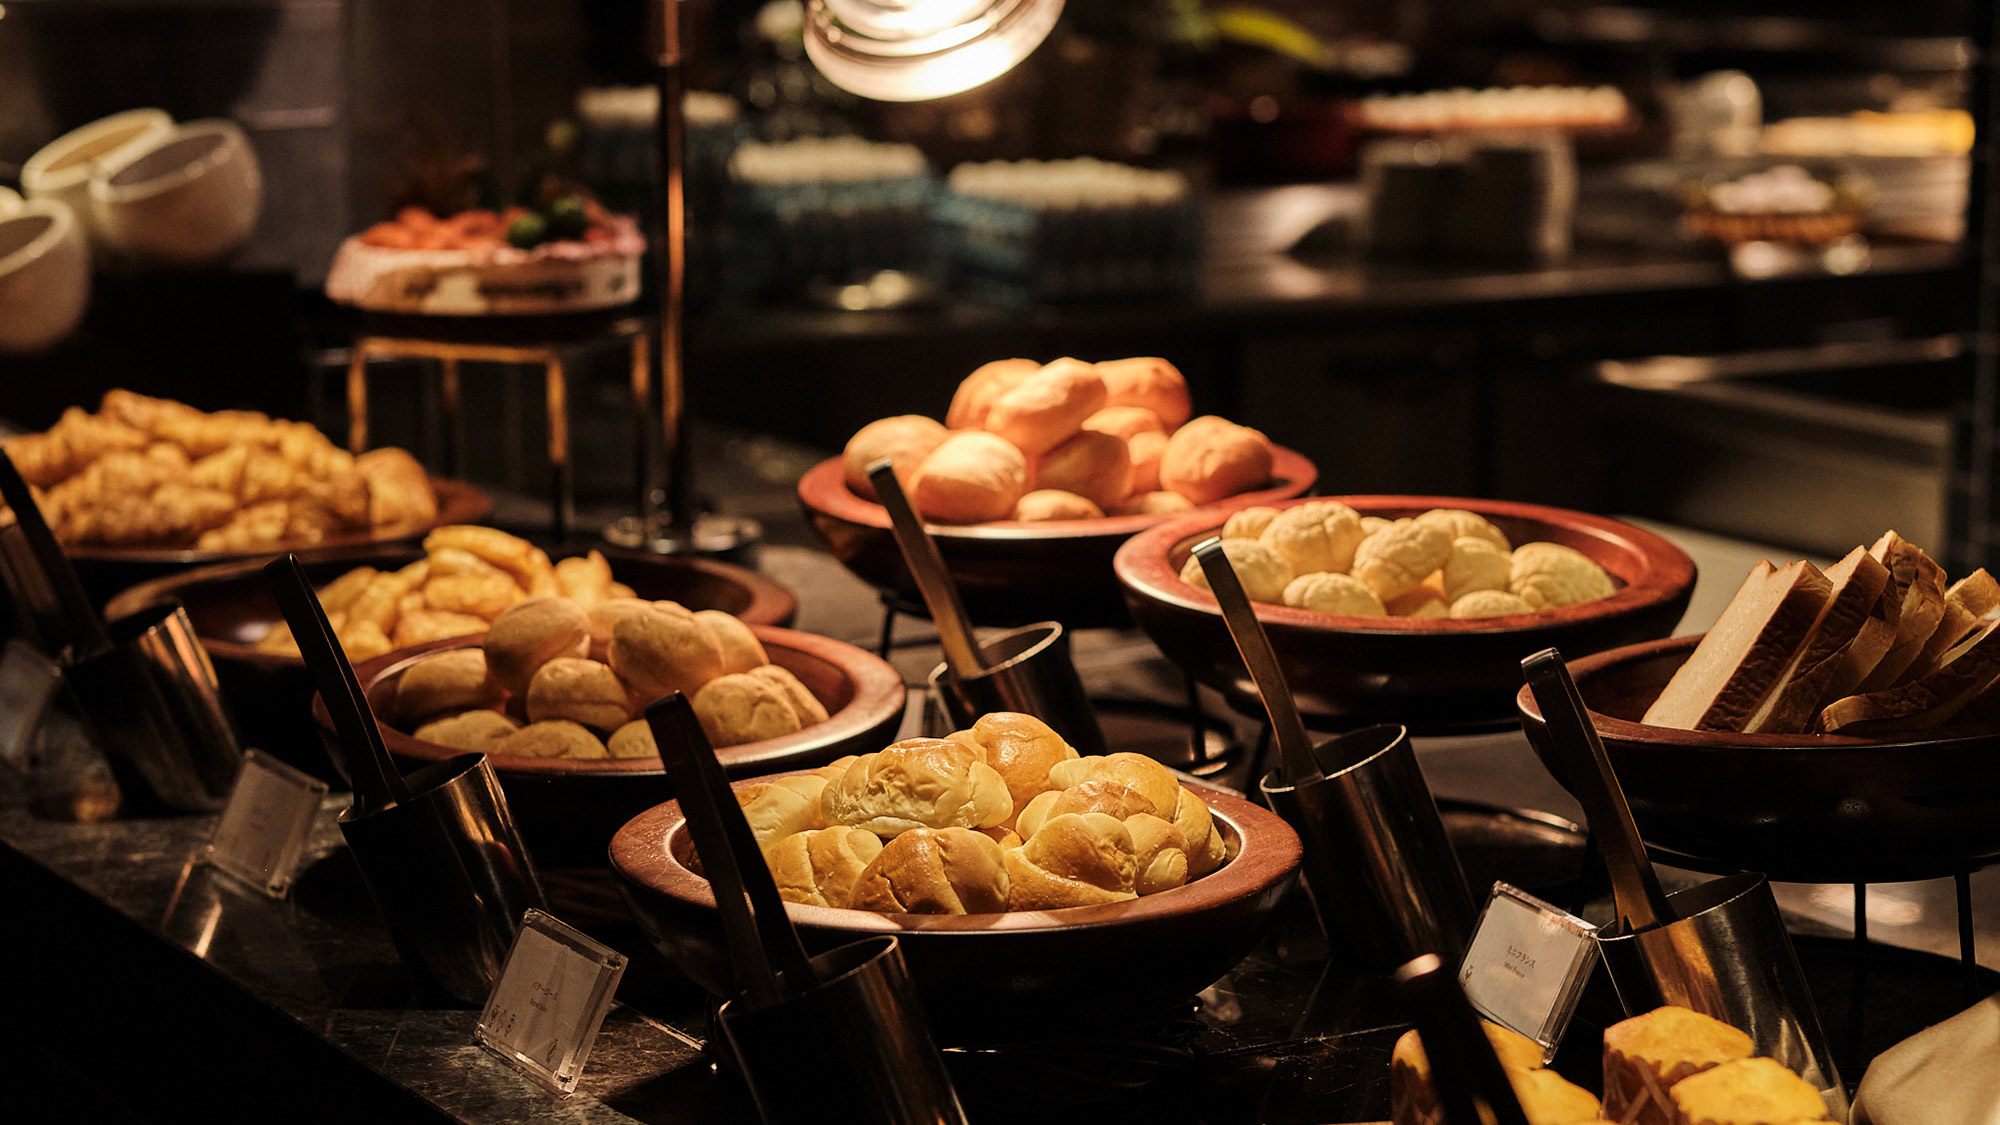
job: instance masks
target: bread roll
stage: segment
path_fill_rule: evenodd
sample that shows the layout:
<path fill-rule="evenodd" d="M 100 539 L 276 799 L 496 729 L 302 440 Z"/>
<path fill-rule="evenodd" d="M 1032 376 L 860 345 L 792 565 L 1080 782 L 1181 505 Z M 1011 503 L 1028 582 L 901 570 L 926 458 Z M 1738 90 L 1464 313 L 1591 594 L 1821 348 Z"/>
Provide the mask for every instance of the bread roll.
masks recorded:
<path fill-rule="evenodd" d="M 1165 437 L 1167 432 L 1158 415 L 1145 407 L 1113 405 L 1102 409 L 1085 419 L 1082 429 L 1107 434 L 1127 443 L 1139 433 L 1154 433 Z"/>
<path fill-rule="evenodd" d="M 1137 815 L 1154 813 L 1157 806 L 1130 787 L 1111 781 L 1090 781 L 1067 789 L 1046 791 L 1033 797 L 1020 812 L 1014 827 L 1023 838 L 1032 838 L 1046 822 L 1056 816 L 1073 813 L 1103 813 L 1121 821 Z"/>
<path fill-rule="evenodd" d="M 950 738 L 978 748 L 984 762 L 998 773 L 1008 788 L 1012 805 L 1009 821 L 1034 797 L 1053 788 L 1048 773 L 1057 763 L 1077 759 L 1078 752 L 1052 729 L 1035 717 L 1017 712 L 991 712 L 981 716 L 970 729 L 954 733 Z"/>
<path fill-rule="evenodd" d="M 489 710 L 472 710 L 453 716 L 432 721 L 416 729 L 414 733 L 416 739 L 470 752 L 499 753 L 501 744 L 519 728 L 519 724 L 500 712 Z"/>
<path fill-rule="evenodd" d="M 559 593 L 586 608 L 607 597 L 614 581 L 609 563 L 599 551 L 592 549 L 586 555 L 561 559 L 553 564 L 552 575 Z"/>
<path fill-rule="evenodd" d="M 840 827 L 802 831 L 777 839 L 762 849 L 782 899 L 809 905 L 850 908 L 857 880 L 884 847 L 880 838 L 859 829 Z"/>
<path fill-rule="evenodd" d="M 1214 822 L 1212 812 L 1199 796 L 1183 787 L 1178 797 L 1171 819 L 1189 845 L 1189 878 L 1199 877 L 1219 868 L 1227 859 L 1226 842 Z"/>
<path fill-rule="evenodd" d="M 1676 1108 L 1675 1125 L 1774 1125 L 1827 1120 L 1826 1106 L 1814 1086 L 1772 1058 L 1760 1057 L 1726 1062 L 1681 1080 L 1667 1091 Z"/>
<path fill-rule="evenodd" d="M 1282 593 L 1282 605 L 1330 614 L 1381 616 L 1389 612 L 1382 601 L 1363 583 L 1345 574 L 1321 572 L 1301 575 L 1287 584 Z"/>
<path fill-rule="evenodd" d="M 1183 495 L 1199 506 L 1267 485 L 1272 477 L 1273 459 L 1270 443 L 1261 432 L 1216 418 L 1193 420 L 1172 435 L 1161 458 L 1160 479 L 1163 488 Z"/>
<path fill-rule="evenodd" d="M 694 614 L 695 619 L 705 625 L 717 642 L 723 657 L 723 670 L 727 673 L 747 672 L 770 663 L 765 650 L 750 627 L 729 613 L 717 610 L 701 610 Z"/>
<path fill-rule="evenodd" d="M 810 726 L 827 721 L 829 717 L 827 709 L 795 675 L 784 667 L 768 663 L 751 670 L 748 674 L 773 685 L 783 692 L 801 721 L 802 726 Z"/>
<path fill-rule="evenodd" d="M 1522 599 L 1508 592 L 1487 590 L 1466 594 L 1451 605 L 1449 615 L 1452 619 L 1468 619 L 1511 615 L 1535 612 L 1534 608 Z"/>
<path fill-rule="evenodd" d="M 1099 812 L 1054 816 L 1020 847 L 1004 853 L 1009 889 L 1008 910 L 1042 910 L 1125 901 L 1135 898 L 1137 862 L 1130 833 L 1119 820 Z"/>
<path fill-rule="evenodd" d="M 823 796 L 828 782 L 814 773 L 780 778 L 774 781 L 740 786 L 733 791 L 761 849 L 791 834 L 829 827 L 821 809 Z"/>
<path fill-rule="evenodd" d="M 1512 546 L 1504 532 L 1485 518 L 1471 511 L 1459 509 L 1433 509 L 1417 515 L 1416 520 L 1440 528 L 1453 540 L 1469 537 L 1486 541 L 1503 554 L 1511 551 Z"/>
<path fill-rule="evenodd" d="M 567 719 L 602 732 L 614 731 L 632 718 L 628 688 L 608 666 L 585 658 L 560 657 L 544 663 L 531 680 L 526 694 L 525 711 L 531 723 L 552 719 Z"/>
<path fill-rule="evenodd" d="M 965 745 L 946 739 L 912 738 L 860 758 L 827 787 L 824 797 L 826 822 L 860 827 L 886 837 L 918 828 L 981 828 L 1002 824 L 1013 815 L 1012 799 L 1004 779 Z"/>
<path fill-rule="evenodd" d="M 1749 1035 L 1726 1023 L 1682 1007 L 1670 1005 L 1618 1022 L 1605 1030 L 1603 1055 L 1604 1113 L 1612 1119 L 1639 1125 L 1670 1125 L 1675 1111 L 1667 1089 L 1689 1076 L 1733 1060 L 1752 1057 L 1753 1045 Z"/>
<path fill-rule="evenodd" d="M 1223 539 L 1222 548 L 1249 600 L 1283 605 L 1285 589 L 1293 577 L 1289 564 L 1273 550 L 1259 540 L 1241 539 Z M 1180 576 L 1183 581 L 1199 589 L 1210 589 L 1207 577 L 1197 558 L 1191 555 L 1184 565 Z"/>
<path fill-rule="evenodd" d="M 994 398 L 1040 371 L 1043 365 L 1034 360 L 1015 358 L 991 361 L 972 372 L 958 387 L 949 406 L 945 423 L 952 430 L 983 428 Z"/>
<path fill-rule="evenodd" d="M 1052 488 L 1044 488 L 1026 493 L 1018 503 L 1011 518 L 1025 522 L 1103 518 L 1105 512 L 1096 503 L 1074 493 Z"/>
<path fill-rule="evenodd" d="M 1469 593 L 1484 590 L 1507 590 L 1511 580 L 1512 564 L 1511 553 L 1495 547 L 1489 539 L 1467 536 L 1453 540 L 1450 555 L 1441 568 L 1443 599 L 1448 605 Z"/>
<path fill-rule="evenodd" d="M 1109 507 L 1123 500 L 1132 490 L 1132 465 L 1125 442 L 1108 434 L 1084 430 L 1063 441 L 1043 456 L 1036 468 L 1037 489 L 1058 489 L 1084 497 L 1101 508 Z"/>
<path fill-rule="evenodd" d="M 1029 378 L 996 396 L 985 419 L 984 428 L 1008 441 L 1030 457 L 1039 457 L 1080 431 L 1085 420 L 1107 404 L 1105 382 L 1092 365 L 1067 357 L 1052 362 Z"/>
<path fill-rule="evenodd" d="M 1294 574 L 1301 575 L 1316 572 L 1346 573 L 1353 564 L 1355 552 L 1363 539 L 1359 516 L 1344 504 L 1329 500 L 1311 502 L 1282 509 L 1268 523 L 1259 538 L 1286 559 Z"/>
<path fill-rule="evenodd" d="M 1385 602 L 1414 590 L 1450 558 L 1452 540 L 1445 531 L 1435 526 L 1414 521 L 1399 521 L 1391 526 L 1365 538 L 1356 550 L 1351 573 Z"/>
<path fill-rule="evenodd" d="M 740 745 L 795 733 L 805 725 L 790 702 L 784 689 L 767 679 L 740 673 L 717 676 L 698 690 L 692 700 L 694 712 L 712 746 L 718 748 Z"/>
<path fill-rule="evenodd" d="M 586 656 L 589 648 L 590 624 L 584 609 L 565 597 L 542 597 L 523 602 L 500 614 L 487 630 L 483 643 L 489 673 L 504 690 L 517 695 L 524 694 L 535 671 L 548 661 L 561 656 Z"/>
<path fill-rule="evenodd" d="M 589 625 L 589 657 L 600 662 L 607 661 L 612 632 L 618 622 L 632 616 L 656 612 L 657 603 L 635 598 L 607 598 L 588 607 L 586 613 Z"/>
<path fill-rule="evenodd" d="M 609 666 L 627 683 L 640 701 L 646 704 L 678 691 L 693 699 L 701 687 L 724 672 L 723 651 L 711 632 L 695 617 L 680 618 L 665 612 L 628 616 L 615 624 L 607 654 Z"/>
<path fill-rule="evenodd" d="M 891 458 L 895 478 L 907 491 L 910 476 L 918 465 L 948 437 L 948 429 L 933 419 L 918 415 L 903 415 L 880 419 L 865 426 L 848 441 L 843 452 L 844 480 L 850 490 L 866 499 L 877 500 L 876 491 L 867 474 L 870 467 L 883 458 Z"/>
<path fill-rule="evenodd" d="M 1009 908 L 1009 879 L 999 843 L 985 835 L 962 827 L 938 829 L 918 828 L 900 834 L 888 841 L 855 880 L 851 900 L 852 907 L 891 913 L 936 914 L 965 914 L 998 912 Z"/>
<path fill-rule="evenodd" d="M 1050 767 L 1049 777 L 1052 784 L 1065 790 L 1093 781 L 1107 781 L 1122 785 L 1136 792 L 1153 806 L 1152 811 L 1164 817 L 1172 817 L 1183 789 L 1172 771 L 1157 761 L 1144 755 L 1130 752 L 1120 752 L 1101 756 L 1086 756 L 1058 762 Z"/>
<path fill-rule="evenodd" d="M 1167 434 L 1148 431 L 1133 435 L 1126 443 L 1132 470 L 1132 488 L 1135 493 L 1163 492 L 1160 483 L 1160 468 L 1169 440 Z M 1186 507 L 1193 507 L 1191 501 Z"/>
<path fill-rule="evenodd" d="M 488 676 L 485 653 L 476 647 L 442 652 L 422 659 L 409 666 L 398 679 L 395 698 L 397 714 L 407 723 L 415 725 L 442 714 L 496 706 L 502 698 L 501 688 Z"/>
<path fill-rule="evenodd" d="M 1264 533 L 1280 514 L 1280 509 L 1262 505 L 1243 508 L 1231 513 L 1226 520 L 1219 536 L 1225 540 L 1238 538 L 1261 540 Z"/>
<path fill-rule="evenodd" d="M 611 758 L 628 759 L 659 757 L 658 747 L 649 725 L 643 717 L 626 723 L 614 731 L 606 741 L 607 749 Z"/>
<path fill-rule="evenodd" d="M 1021 450 L 995 434 L 963 430 L 952 434 L 920 464 L 909 483 L 910 501 L 920 516 L 945 522 L 982 522 L 1007 518 L 1027 489 L 1029 474 L 1028 460 Z"/>
<path fill-rule="evenodd" d="M 1512 553 L 1509 590 L 1538 610 L 1558 608 L 1608 597 L 1615 591 L 1611 579 L 1599 565 L 1575 549 L 1549 542 L 1523 544 Z"/>
<path fill-rule="evenodd" d="M 502 741 L 495 753 L 516 756 L 585 760 L 608 757 L 606 746 L 589 730 L 573 721 L 559 719 L 533 723 L 523 727 Z"/>
<path fill-rule="evenodd" d="M 1164 491 L 1151 491 L 1136 494 L 1110 510 L 1109 514 L 1115 516 L 1146 515 L 1164 515 L 1193 510 L 1193 504 L 1180 494 Z"/>
<path fill-rule="evenodd" d="M 1179 830 L 1169 821 L 1151 814 L 1139 813 L 1126 818 L 1124 824 L 1132 838 L 1135 855 L 1135 892 L 1142 897 L 1183 885 L 1188 878 L 1190 866 L 1187 842 Z"/>
<path fill-rule="evenodd" d="M 1145 408 L 1157 416 L 1169 432 L 1185 423 L 1191 415 L 1191 402 L 1186 380 L 1174 365 L 1159 357 L 1136 357 L 1125 359 L 1099 362 L 1096 366 L 1106 386 L 1108 407 L 1128 406 Z"/>

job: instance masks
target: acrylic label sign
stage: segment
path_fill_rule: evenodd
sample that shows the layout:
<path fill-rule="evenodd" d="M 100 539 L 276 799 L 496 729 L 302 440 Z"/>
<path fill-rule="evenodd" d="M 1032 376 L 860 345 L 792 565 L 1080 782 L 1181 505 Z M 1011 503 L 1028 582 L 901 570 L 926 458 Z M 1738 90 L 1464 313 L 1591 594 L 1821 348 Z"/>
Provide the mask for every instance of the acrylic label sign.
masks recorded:
<path fill-rule="evenodd" d="M 247 752 L 234 789 L 211 842 L 207 858 L 210 864 L 274 897 L 284 897 L 292 883 L 329 785 L 253 748 Z"/>
<path fill-rule="evenodd" d="M 60 674 L 55 664 L 20 639 L 9 640 L 0 656 L 0 762 L 23 775 L 31 771 L 30 750 L 43 715 L 60 682 Z"/>
<path fill-rule="evenodd" d="M 483 1011 L 474 1037 L 478 1040 L 539 1082 L 566 1093 L 574 1089 L 626 966 L 626 958 L 540 910 L 530 909 Z"/>
<path fill-rule="evenodd" d="M 1461 966 L 1459 978 L 1474 1007 L 1491 1020 L 1531 1038 L 1543 1047 L 1545 1062 L 1561 1038 L 1595 963 L 1594 928 L 1575 916 L 1503 882 L 1496 882 Z"/>

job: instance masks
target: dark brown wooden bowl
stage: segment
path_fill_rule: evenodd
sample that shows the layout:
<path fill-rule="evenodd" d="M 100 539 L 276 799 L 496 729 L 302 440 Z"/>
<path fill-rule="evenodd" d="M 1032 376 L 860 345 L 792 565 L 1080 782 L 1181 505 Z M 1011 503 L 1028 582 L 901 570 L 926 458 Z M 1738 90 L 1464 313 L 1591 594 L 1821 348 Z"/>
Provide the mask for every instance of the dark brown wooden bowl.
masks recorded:
<path fill-rule="evenodd" d="M 307 547 L 268 546 L 246 551 L 203 551 L 174 547 L 121 547 L 78 545 L 65 547 L 90 595 L 101 603 L 134 584 L 200 567 L 248 559 L 267 559 L 290 549 L 302 554 L 385 546 L 419 538 L 435 527 L 479 522 L 491 514 L 493 506 L 490 496 L 468 483 L 444 478 L 431 478 L 439 509 L 436 518 L 427 522 L 395 525 L 329 538 Z"/>
<path fill-rule="evenodd" d="M 1515 544 L 1544 540 L 1570 546 L 1598 562 L 1613 578 L 1618 589 L 1608 598 L 1548 612 L 1462 620 L 1336 615 L 1258 602 L 1254 607 L 1304 715 L 1329 725 L 1350 726 L 1387 721 L 1430 732 L 1513 724 L 1513 695 L 1521 683 L 1520 659 L 1549 646 L 1579 655 L 1665 635 L 1679 622 L 1691 596 L 1696 568 L 1685 552 L 1650 532 L 1602 517 L 1537 505 L 1454 497 L 1370 495 L 1333 497 L 1362 514 L 1394 519 L 1441 507 L 1474 511 L 1496 524 Z M 1133 618 L 1175 664 L 1227 696 L 1239 710 L 1260 715 L 1263 708 L 1210 593 L 1182 581 L 1179 575 L 1194 546 L 1220 531 L 1223 520 L 1212 513 L 1192 514 L 1135 536 L 1116 553 L 1115 568 Z M 1270 505 L 1281 508 L 1308 501 L 1294 500 Z"/>
<path fill-rule="evenodd" d="M 1229 846 L 1230 858 L 1219 870 L 1179 888 L 1121 903 L 1055 910 L 965 915 L 912 915 L 787 904 L 787 911 L 809 953 L 817 954 L 869 935 L 896 934 L 937 1036 L 947 1043 L 987 1042 L 1024 1034 L 1040 1039 L 1155 1015 L 1189 999 L 1233 968 L 1261 940 L 1270 914 L 1294 880 L 1302 849 L 1290 826 L 1270 811 L 1207 786 L 1184 782 L 1208 803 Z M 620 829 L 611 842 L 611 868 L 632 913 L 664 955 L 717 997 L 736 993 L 710 883 L 688 867 L 694 852 L 677 802 L 647 810 Z"/>
<path fill-rule="evenodd" d="M 871 653 L 837 640 L 770 626 L 751 626 L 772 662 L 792 672 L 828 709 L 829 719 L 787 736 L 724 748 L 716 753 L 726 772 L 735 777 L 819 766 L 843 756 L 877 751 L 892 743 L 905 715 L 906 689 L 900 673 Z M 490 755 L 518 827 L 536 862 L 548 867 L 604 866 L 607 844 L 622 825 L 641 812 L 673 797 L 659 758 L 573 760 L 504 755 Z M 433 653 L 478 646 L 484 635 L 438 641 L 385 654 L 354 669 L 389 750 L 409 770 L 463 754 L 461 750 L 418 739 L 398 727 L 393 694 L 403 672 Z M 310 711 L 322 739 L 333 738 L 331 718 L 315 694 Z"/>
<path fill-rule="evenodd" d="M 1663 862 L 1712 871 L 1759 870 L 1780 881 L 1844 883 L 1915 880 L 1966 871 L 2000 860 L 2000 730 L 1953 727 L 1890 738 L 1688 731 L 1644 725 L 1637 721 L 1698 645 L 1698 635 L 1631 645 L 1568 661 L 1568 666 L 1648 845 Z M 1561 782 L 1563 773 L 1549 758 L 1545 723 L 1534 698 L 1522 687 L 1515 702 L 1530 743 Z"/>
<path fill-rule="evenodd" d="M 1000 521 L 976 524 L 927 524 L 973 618 L 981 624 L 1016 625 L 1055 619 L 1072 628 L 1130 625 L 1111 566 L 1112 555 L 1133 535 L 1176 517 L 1170 514 L 1036 522 Z M 837 456 L 814 466 L 799 480 L 798 495 L 807 518 L 831 553 L 863 580 L 908 602 L 922 604 L 891 532 L 887 511 L 878 503 L 862 498 L 846 487 L 843 460 Z M 1317 481 L 1317 470 L 1303 455 L 1276 446 L 1272 485 L 1203 507 L 1219 524 L 1232 510 L 1304 495 Z"/>
<path fill-rule="evenodd" d="M 167 600 L 182 600 L 212 663 L 242 740 L 324 776 L 329 775 L 309 713 L 315 688 L 301 658 L 259 651 L 253 645 L 283 618 L 262 571 L 264 557 L 193 569 L 136 585 L 113 598 L 107 613 L 115 617 Z M 788 591 L 753 571 L 723 563 L 605 550 L 615 577 L 647 599 L 672 599 L 694 609 L 723 609 L 754 625 L 786 625 L 796 611 L 796 600 Z M 301 558 L 309 580 L 321 586 L 356 567 L 399 568 L 424 555 L 418 544 L 399 546 L 370 545 L 314 552 Z"/>

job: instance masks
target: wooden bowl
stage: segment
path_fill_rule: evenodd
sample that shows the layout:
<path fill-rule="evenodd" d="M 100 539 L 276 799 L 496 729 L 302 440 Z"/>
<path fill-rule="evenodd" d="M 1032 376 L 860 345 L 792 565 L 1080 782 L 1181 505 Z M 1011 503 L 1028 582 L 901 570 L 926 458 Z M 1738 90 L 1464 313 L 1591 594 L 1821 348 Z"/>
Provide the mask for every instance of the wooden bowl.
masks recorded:
<path fill-rule="evenodd" d="M 259 651 L 253 645 L 283 618 L 261 569 L 266 559 L 256 558 L 184 571 L 134 586 L 113 599 L 106 613 L 114 618 L 166 600 L 181 600 L 213 664 L 243 744 L 259 747 L 321 775 L 329 773 L 308 713 L 316 690 L 301 658 Z M 751 570 L 706 560 L 670 558 L 643 553 L 606 551 L 615 577 L 647 599 L 672 599 L 694 609 L 721 609 L 753 625 L 786 625 L 795 613 L 796 600 L 788 591 Z M 313 553 L 301 560 L 310 581 L 321 586 L 358 566 L 396 569 L 424 556 L 418 544 L 398 546 L 368 545 Z"/>
<path fill-rule="evenodd" d="M 2000 860 L 2000 730 L 1947 728 L 1889 738 L 1689 731 L 1643 725 L 1638 720 L 1701 640 L 1688 636 L 1631 645 L 1569 661 L 1570 672 L 1623 787 L 1642 835 L 1661 861 L 1714 871 L 1759 870 L 1780 881 L 1845 883 L 1911 880 L 1961 872 Z M 1560 782 L 1563 775 L 1547 754 L 1545 723 L 1536 702 L 1524 687 L 1515 700 L 1528 739 Z"/>
<path fill-rule="evenodd" d="M 1610 598 L 1547 612 L 1461 620 L 1335 615 L 1262 603 L 1254 606 L 1304 715 L 1333 725 L 1350 726 L 1389 720 L 1423 732 L 1511 724 L 1522 659 L 1551 645 L 1575 656 L 1665 635 L 1680 621 L 1692 592 L 1696 568 L 1686 553 L 1652 533 L 1609 519 L 1551 507 L 1470 498 L 1370 495 L 1334 497 L 1363 515 L 1397 518 L 1439 507 L 1474 511 L 1497 525 L 1515 544 L 1545 540 L 1573 547 L 1601 565 L 1619 586 Z M 1182 581 L 1179 575 L 1194 546 L 1220 531 L 1222 519 L 1199 512 L 1136 535 L 1116 554 L 1115 567 L 1133 618 L 1171 660 L 1246 713 L 1262 714 L 1262 706 L 1210 593 Z M 1308 501 L 1296 500 L 1271 505 L 1281 508 Z"/>
<path fill-rule="evenodd" d="M 926 524 L 959 588 L 968 613 L 981 624 L 1012 625 L 1055 619 L 1072 628 L 1130 625 L 1111 567 L 1111 558 L 1132 535 L 1176 517 L 1169 514 L 1035 522 L 1001 521 L 968 525 Z M 885 508 L 852 492 L 846 485 L 842 458 L 834 457 L 813 467 L 801 479 L 797 491 L 805 514 L 832 554 L 869 584 L 919 605 L 922 600 L 904 565 Z M 1276 446 L 1272 485 L 1200 508 L 1219 522 L 1235 509 L 1303 495 L 1317 482 L 1317 470 L 1301 454 Z"/>
<path fill-rule="evenodd" d="M 962 915 L 912 915 L 789 904 L 786 909 L 809 953 L 817 954 L 866 936 L 896 934 L 937 1036 L 947 1043 L 991 1041 L 1018 1035 L 1046 1038 L 1057 1027 L 1063 1035 L 1158 1014 L 1185 1002 L 1233 968 L 1262 938 L 1269 916 L 1294 880 L 1301 853 L 1299 839 L 1285 822 L 1266 809 L 1198 783 L 1183 782 L 1208 802 L 1231 856 L 1219 870 L 1179 888 L 1121 903 L 1056 910 Z M 634 917 L 665 956 L 717 997 L 735 993 L 711 885 L 688 866 L 694 852 L 677 802 L 646 810 L 618 831 L 611 844 L 611 867 Z"/>
<path fill-rule="evenodd" d="M 905 715 L 906 689 L 900 673 L 872 654 L 840 641 L 773 626 L 752 625 L 771 662 L 789 670 L 828 708 L 829 720 L 786 736 L 724 748 L 716 753 L 726 772 L 739 777 L 779 770 L 817 767 L 845 755 L 875 752 L 892 743 Z M 606 844 L 629 819 L 673 796 L 659 758 L 573 760 L 490 754 L 522 836 L 538 863 L 552 867 L 604 865 Z M 361 664 L 355 670 L 391 754 L 412 770 L 465 752 L 416 738 L 395 726 L 394 692 L 403 671 L 434 653 L 478 646 L 484 635 L 439 641 L 395 651 Z M 333 738 L 332 720 L 316 694 L 310 711 L 323 739 Z"/>

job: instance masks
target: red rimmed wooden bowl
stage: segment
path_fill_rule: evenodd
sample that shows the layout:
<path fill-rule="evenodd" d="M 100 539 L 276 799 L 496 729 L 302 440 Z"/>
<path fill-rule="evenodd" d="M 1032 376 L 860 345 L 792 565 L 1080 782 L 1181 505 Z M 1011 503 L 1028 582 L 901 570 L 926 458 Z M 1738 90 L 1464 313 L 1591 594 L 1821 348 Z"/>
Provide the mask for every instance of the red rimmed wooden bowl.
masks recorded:
<path fill-rule="evenodd" d="M 960 915 L 909 915 L 787 904 L 787 911 L 809 953 L 820 953 L 864 936 L 896 934 L 937 1036 L 949 1043 L 997 1041 L 1021 1034 L 1046 1038 L 1052 1017 L 1069 1033 L 1158 1014 L 1185 1002 L 1231 970 L 1259 941 L 1276 906 L 1295 879 L 1301 852 L 1299 839 L 1282 819 L 1257 805 L 1201 784 L 1183 782 L 1208 803 L 1229 846 L 1230 858 L 1220 869 L 1179 888 L 1115 904 L 1057 910 Z M 677 802 L 647 810 L 620 829 L 611 842 L 611 868 L 632 913 L 664 955 L 715 996 L 735 994 L 712 888 L 688 866 L 694 852 Z"/>
<path fill-rule="evenodd" d="M 905 715 L 906 689 L 901 675 L 873 654 L 838 640 L 771 626 L 751 626 L 772 662 L 790 671 L 827 707 L 829 719 L 787 736 L 724 748 L 716 753 L 726 772 L 739 777 L 779 770 L 813 768 L 843 756 L 877 751 L 892 743 Z M 544 867 L 603 866 L 606 846 L 622 825 L 641 812 L 673 797 L 659 758 L 575 760 L 491 754 L 491 760 L 530 852 Z M 354 669 L 390 752 L 412 769 L 456 756 L 464 751 L 418 739 L 400 728 L 393 695 L 403 672 L 433 653 L 478 646 L 484 635 L 443 640 L 388 653 Z M 332 723 L 322 701 L 315 694 L 310 711 L 322 738 L 333 738 Z"/>
<path fill-rule="evenodd" d="M 1638 721 L 1701 639 L 1689 636 L 1626 646 L 1568 661 L 1568 666 L 1649 847 L 1665 862 L 1708 871 L 1759 870 L 1780 881 L 1849 883 L 1910 880 L 1953 874 L 2000 861 L 2000 730 L 1952 727 L 1888 738 L 1689 731 L 1643 725 Z M 1529 741 L 1560 782 L 1563 773 L 1549 758 L 1543 714 L 1525 687 L 1515 701 Z"/>
<path fill-rule="evenodd" d="M 1017 625 L 1056 619 L 1072 628 L 1130 624 L 1111 567 L 1112 556 L 1131 536 L 1176 517 L 1170 514 L 1034 522 L 1000 521 L 977 524 L 927 524 L 971 616 L 982 624 Z M 805 514 L 829 551 L 853 572 L 878 589 L 893 592 L 906 601 L 922 604 L 891 533 L 887 510 L 846 487 L 843 460 L 837 456 L 812 467 L 799 481 L 798 495 Z M 1198 509 L 1215 515 L 1218 526 L 1231 510 L 1305 495 L 1317 481 L 1317 470 L 1303 455 L 1277 446 L 1272 484 Z"/>
<path fill-rule="evenodd" d="M 1459 620 L 1336 615 L 1261 603 L 1254 606 L 1301 709 L 1307 718 L 1342 727 L 1390 720 L 1429 733 L 1512 724 L 1522 658 L 1549 646 L 1579 655 L 1664 636 L 1678 623 L 1692 594 L 1696 566 L 1686 553 L 1650 532 L 1604 517 L 1537 505 L 1454 497 L 1368 495 L 1332 497 L 1364 515 L 1398 519 L 1438 507 L 1476 511 L 1500 528 L 1514 544 L 1547 540 L 1577 549 L 1610 572 L 1618 589 L 1606 599 L 1542 613 Z M 1172 661 L 1247 713 L 1262 714 L 1260 702 L 1210 593 L 1182 581 L 1179 575 L 1194 546 L 1219 531 L 1224 521 L 1210 512 L 1185 516 L 1135 536 L 1116 555 L 1114 566 L 1133 618 Z M 1270 505 L 1281 508 L 1308 501 L 1294 500 Z"/>
<path fill-rule="evenodd" d="M 113 599 L 106 613 L 116 617 L 165 600 L 181 600 L 213 664 L 243 744 L 259 747 L 316 773 L 327 773 L 309 713 L 316 690 L 301 658 L 259 651 L 254 644 L 283 618 L 262 571 L 263 557 L 194 569 L 136 585 Z M 670 558 L 643 553 L 604 550 L 615 577 L 649 600 L 671 599 L 694 609 L 722 609 L 753 625 L 786 625 L 796 611 L 796 599 L 785 589 L 751 570 L 707 560 Z M 308 579 L 320 587 L 356 567 L 398 568 L 424 556 L 418 544 L 398 546 L 365 546 L 314 552 L 301 556 Z"/>

